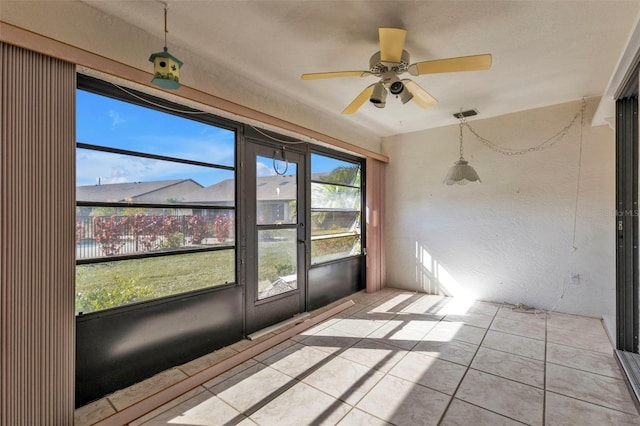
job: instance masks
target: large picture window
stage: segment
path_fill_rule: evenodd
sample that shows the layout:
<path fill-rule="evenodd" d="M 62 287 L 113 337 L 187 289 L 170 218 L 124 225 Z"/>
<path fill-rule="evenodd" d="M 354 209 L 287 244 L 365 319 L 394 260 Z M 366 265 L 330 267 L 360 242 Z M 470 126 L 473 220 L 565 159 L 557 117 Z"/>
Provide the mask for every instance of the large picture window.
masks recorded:
<path fill-rule="evenodd" d="M 361 167 L 359 163 L 351 162 L 319 154 L 314 152 L 311 157 L 311 263 L 316 264 L 361 254 L 361 220 L 362 216 L 361 181 Z"/>
<path fill-rule="evenodd" d="M 136 103 L 128 102 L 131 91 L 111 93 L 115 98 L 84 90 L 81 83 L 77 93 L 76 213 L 76 313 L 86 313 L 235 282 L 236 278 L 235 231 L 235 131 L 210 124 L 205 114 L 178 107 L 162 109 L 154 101 L 145 106 L 144 98 L 136 95 Z"/>

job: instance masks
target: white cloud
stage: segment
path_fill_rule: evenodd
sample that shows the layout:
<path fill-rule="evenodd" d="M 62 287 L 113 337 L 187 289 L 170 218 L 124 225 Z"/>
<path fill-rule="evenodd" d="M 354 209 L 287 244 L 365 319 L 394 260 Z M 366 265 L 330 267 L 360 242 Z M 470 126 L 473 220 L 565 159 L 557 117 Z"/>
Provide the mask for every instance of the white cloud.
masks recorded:
<path fill-rule="evenodd" d="M 277 175 L 272 165 L 265 165 L 267 164 L 261 162 L 257 162 L 257 168 L 256 172 L 258 177 L 273 176 Z"/>
<path fill-rule="evenodd" d="M 76 181 L 78 185 L 94 185 L 99 177 L 102 184 L 175 179 L 191 178 L 203 185 L 209 185 L 213 183 L 211 179 L 222 179 L 233 178 L 233 172 L 222 172 L 212 169 L 184 164 L 145 158 L 80 149 L 77 154 L 76 169 Z"/>
<path fill-rule="evenodd" d="M 158 154 L 181 158 L 189 159 L 213 164 L 217 164 L 233 166 L 235 153 L 233 142 L 232 140 L 226 140 L 221 143 L 221 138 L 217 132 L 204 135 L 201 137 L 178 136 L 174 135 L 165 136 L 153 135 L 146 135 L 137 140 L 144 144 L 140 147 L 146 152 L 152 152 Z"/>
<path fill-rule="evenodd" d="M 113 110 L 108 110 L 108 115 L 111 120 L 111 126 L 114 127 L 120 124 L 125 122 L 125 120 L 117 111 Z"/>

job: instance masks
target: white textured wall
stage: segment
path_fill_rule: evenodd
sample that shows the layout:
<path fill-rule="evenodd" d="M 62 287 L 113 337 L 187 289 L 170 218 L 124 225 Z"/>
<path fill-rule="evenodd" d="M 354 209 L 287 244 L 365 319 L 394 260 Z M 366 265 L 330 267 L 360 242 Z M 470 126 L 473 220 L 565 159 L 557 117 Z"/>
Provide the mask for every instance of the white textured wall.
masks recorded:
<path fill-rule="evenodd" d="M 458 157 L 458 125 L 386 138 L 382 142 L 383 151 L 388 155 L 386 207 L 387 284 L 401 288 L 468 296 L 487 301 L 522 303 L 541 308 L 598 317 L 612 316 L 615 308 L 615 237 L 614 233 L 615 173 L 615 143 L 613 130 L 604 126 L 592 128 L 589 124 L 598 99 L 588 101 L 583 132 L 583 153 L 576 233 L 576 251 L 572 246 L 580 138 L 580 127 L 578 122 L 560 143 L 544 151 L 509 157 L 490 151 L 465 129 L 465 157 L 480 175 L 483 183 L 449 186 L 441 184 L 448 169 Z M 581 107 L 579 101 L 483 120 L 478 118 L 470 122 L 480 135 L 496 143 L 513 148 L 533 146 L 547 139 L 565 126 Z M 570 273 L 580 273 L 580 286 L 569 285 Z"/>

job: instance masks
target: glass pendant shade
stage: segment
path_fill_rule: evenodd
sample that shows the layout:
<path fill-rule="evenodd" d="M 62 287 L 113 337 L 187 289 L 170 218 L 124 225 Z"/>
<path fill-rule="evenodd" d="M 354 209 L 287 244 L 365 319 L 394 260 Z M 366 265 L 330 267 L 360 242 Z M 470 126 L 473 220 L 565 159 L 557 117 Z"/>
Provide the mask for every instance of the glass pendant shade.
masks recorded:
<path fill-rule="evenodd" d="M 465 122 L 463 116 L 460 116 L 459 133 L 459 143 L 460 157 L 449 170 L 444 179 L 443 183 L 450 185 L 456 184 L 463 185 L 469 182 L 481 182 L 479 177 L 474 168 L 469 165 L 467 161 L 463 157 L 463 127 Z"/>
<path fill-rule="evenodd" d="M 463 185 L 469 182 L 474 182 L 476 181 L 481 182 L 479 177 L 476 171 L 468 163 L 465 159 L 461 157 L 449 170 L 443 182 L 448 185 L 458 184 Z"/>

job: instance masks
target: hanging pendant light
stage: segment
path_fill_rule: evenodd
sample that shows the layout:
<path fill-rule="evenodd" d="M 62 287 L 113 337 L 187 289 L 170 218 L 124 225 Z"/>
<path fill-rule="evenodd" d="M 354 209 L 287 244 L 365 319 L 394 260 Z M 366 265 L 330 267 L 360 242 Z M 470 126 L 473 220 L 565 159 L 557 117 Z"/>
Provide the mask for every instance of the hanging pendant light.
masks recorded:
<path fill-rule="evenodd" d="M 154 77 L 151 82 L 153 84 L 162 88 L 174 90 L 180 88 L 179 77 L 179 72 L 180 68 L 184 63 L 178 59 L 169 53 L 168 54 L 167 41 L 167 5 L 165 5 L 164 12 L 164 29 L 165 33 L 164 37 L 164 48 L 163 52 L 153 53 L 148 60 L 154 64 Z"/>
<path fill-rule="evenodd" d="M 468 163 L 463 156 L 463 135 L 464 117 L 461 113 L 458 117 L 460 119 L 459 130 L 460 157 L 449 170 L 442 183 L 449 185 L 458 184 L 463 185 L 469 182 L 481 182 L 477 172 Z"/>

